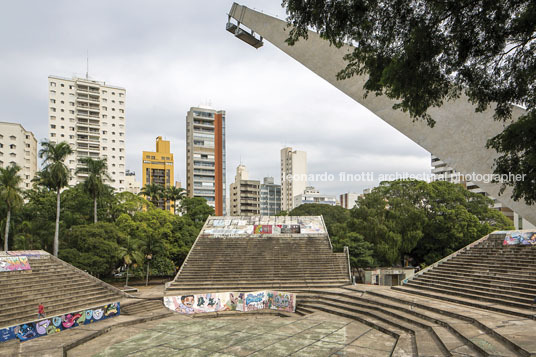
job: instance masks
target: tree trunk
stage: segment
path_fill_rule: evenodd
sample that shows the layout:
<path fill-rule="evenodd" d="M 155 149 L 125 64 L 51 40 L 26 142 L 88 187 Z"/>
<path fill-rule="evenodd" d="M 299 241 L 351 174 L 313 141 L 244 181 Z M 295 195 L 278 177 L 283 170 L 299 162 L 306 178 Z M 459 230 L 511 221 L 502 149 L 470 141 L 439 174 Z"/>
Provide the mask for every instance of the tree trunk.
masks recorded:
<path fill-rule="evenodd" d="M 97 223 L 97 198 L 95 195 L 94 200 L 94 223 Z"/>
<path fill-rule="evenodd" d="M 8 209 L 6 221 L 5 233 L 4 240 L 4 250 L 7 251 L 8 251 L 8 243 L 9 231 L 10 219 L 11 211 L 9 207 Z"/>
<path fill-rule="evenodd" d="M 150 261 L 148 261 L 147 271 L 146 280 L 146 286 L 148 286 L 149 273 L 150 265 Z"/>
<path fill-rule="evenodd" d="M 126 278 L 125 287 L 128 287 L 129 269 L 129 264 L 127 264 Z"/>
<path fill-rule="evenodd" d="M 58 256 L 59 242 L 59 228 L 60 208 L 60 188 L 58 188 L 57 191 L 57 208 L 56 217 L 55 232 L 53 246 L 53 255 L 57 257 Z"/>

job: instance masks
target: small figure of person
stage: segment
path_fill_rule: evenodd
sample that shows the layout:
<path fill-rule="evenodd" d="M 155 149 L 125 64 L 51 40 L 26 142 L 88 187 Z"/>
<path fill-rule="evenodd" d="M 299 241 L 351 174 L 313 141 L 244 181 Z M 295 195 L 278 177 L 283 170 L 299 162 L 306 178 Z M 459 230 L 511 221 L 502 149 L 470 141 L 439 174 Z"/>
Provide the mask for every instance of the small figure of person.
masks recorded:
<path fill-rule="evenodd" d="M 45 318 L 45 313 L 44 306 L 41 302 L 38 307 L 38 319 L 41 318 Z"/>

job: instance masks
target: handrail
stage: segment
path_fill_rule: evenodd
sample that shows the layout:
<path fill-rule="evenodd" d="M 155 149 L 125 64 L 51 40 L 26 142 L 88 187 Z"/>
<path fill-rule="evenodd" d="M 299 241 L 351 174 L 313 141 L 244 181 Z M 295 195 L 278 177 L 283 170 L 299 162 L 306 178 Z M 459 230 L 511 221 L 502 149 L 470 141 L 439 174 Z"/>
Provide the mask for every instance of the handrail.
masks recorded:
<path fill-rule="evenodd" d="M 432 269 L 436 267 L 440 264 L 450 259 L 480 243 L 485 240 L 489 238 L 489 235 L 495 233 L 493 232 L 475 241 L 453 253 L 430 265 L 417 273 L 416 273 L 411 277 L 404 279 L 401 284 L 403 285 L 417 277 Z"/>
<path fill-rule="evenodd" d="M 323 215 L 318 216 L 320 217 L 324 228 L 326 233 L 330 248 L 333 253 L 333 248 L 331 240 L 329 236 L 329 233 L 325 224 L 323 217 Z"/>
<path fill-rule="evenodd" d="M 348 269 L 349 279 L 352 284 L 353 284 L 353 280 L 351 270 L 350 260 L 349 253 L 349 248 L 348 246 L 344 246 L 344 252 L 346 255 L 347 259 Z"/>

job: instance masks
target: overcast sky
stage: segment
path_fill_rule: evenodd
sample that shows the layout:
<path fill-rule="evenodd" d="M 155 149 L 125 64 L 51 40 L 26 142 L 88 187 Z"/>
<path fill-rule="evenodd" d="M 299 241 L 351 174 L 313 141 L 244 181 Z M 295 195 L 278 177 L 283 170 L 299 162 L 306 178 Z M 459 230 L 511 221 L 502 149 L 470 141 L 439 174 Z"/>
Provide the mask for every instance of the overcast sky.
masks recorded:
<path fill-rule="evenodd" d="M 181 1 L 20 1 L 3 2 L 0 18 L 0 36 L 2 47 L 0 54 L 0 121 L 17 122 L 35 134 L 39 141 L 48 137 L 48 75 L 86 76 L 86 51 L 89 51 L 89 78 L 126 88 L 126 134 L 127 168 L 136 172 L 140 182 L 142 150 L 155 150 L 155 138 L 160 135 L 171 142 L 171 149 L 175 156 L 175 178 L 185 184 L 185 116 L 190 107 L 210 103 L 215 109 L 227 111 L 227 184 L 233 182 L 236 166 L 241 162 L 247 166 L 251 178 L 262 180 L 263 176 L 274 176 L 279 183 L 280 149 L 287 145 L 307 152 L 309 173 L 332 173 L 337 180 L 330 182 L 312 182 L 322 192 L 332 194 L 361 191 L 376 184 L 380 174 L 400 172 L 417 173 L 430 172 L 430 154 L 325 81 L 267 42 L 258 51 L 224 31 L 232 1 L 213 0 Z M 279 1 L 244 0 L 244 5 L 284 19 L 285 13 Z M 339 182 L 340 171 L 349 173 L 374 172 L 375 182 Z"/>

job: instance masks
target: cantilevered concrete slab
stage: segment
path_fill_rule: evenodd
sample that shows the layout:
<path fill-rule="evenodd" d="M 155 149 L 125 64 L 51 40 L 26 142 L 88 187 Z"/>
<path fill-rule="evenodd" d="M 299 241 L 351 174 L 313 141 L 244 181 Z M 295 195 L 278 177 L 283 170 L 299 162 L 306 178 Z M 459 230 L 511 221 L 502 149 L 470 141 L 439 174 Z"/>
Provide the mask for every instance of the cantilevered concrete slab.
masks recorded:
<path fill-rule="evenodd" d="M 461 173 L 483 175 L 493 173 L 493 163 L 498 154 L 493 150 L 485 149 L 486 141 L 498 134 L 509 124 L 493 120 L 493 108 L 477 114 L 474 105 L 470 103 L 464 95 L 454 101 L 446 102 L 442 107 L 429 109 L 429 113 L 436 122 L 435 127 L 431 128 L 423 121 L 413 122 L 409 115 L 399 110 L 392 110 L 395 101 L 385 96 L 368 95 L 365 99 L 363 87 L 367 76 L 358 76 L 342 81 L 336 80 L 336 74 L 347 65 L 342 57 L 353 49 L 349 46 L 338 48 L 331 46 L 314 32 L 310 31 L 308 40 L 302 39 L 293 46 L 287 45 L 285 41 L 288 37 L 289 29 L 286 22 L 234 3 L 228 14 L 242 25 L 247 27 L 265 39 L 367 108 L 393 127 Z M 527 205 L 524 201 L 515 201 L 511 200 L 512 190 L 508 188 L 503 194 L 499 196 L 500 184 L 473 180 L 481 188 L 518 213 L 530 222 L 536 225 L 536 207 Z M 525 112 L 516 106 L 513 110 L 513 118 L 517 118 Z"/>

